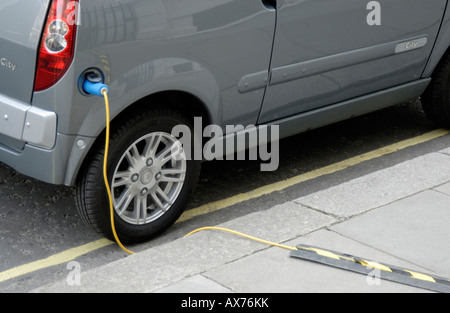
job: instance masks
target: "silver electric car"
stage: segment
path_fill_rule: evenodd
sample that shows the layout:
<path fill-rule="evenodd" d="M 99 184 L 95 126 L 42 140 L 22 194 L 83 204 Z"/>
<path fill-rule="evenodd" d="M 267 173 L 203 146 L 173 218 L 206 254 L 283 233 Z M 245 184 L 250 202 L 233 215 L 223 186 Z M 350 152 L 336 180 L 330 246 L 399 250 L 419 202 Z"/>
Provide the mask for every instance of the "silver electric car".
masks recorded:
<path fill-rule="evenodd" d="M 28 176 L 50 183 L 77 187 L 77 205 L 81 216 L 97 231 L 111 238 L 112 233 L 107 191 L 103 179 L 104 156 L 106 139 L 105 99 L 91 94 L 84 87 L 85 82 L 106 84 L 109 88 L 110 122 L 109 150 L 107 168 L 117 234 L 125 242 L 148 240 L 171 226 L 182 213 L 199 176 L 202 158 L 190 157 L 173 130 L 181 125 L 193 134 L 188 142 L 200 148 L 206 139 L 196 135 L 199 120 L 203 128 L 213 124 L 223 129 L 221 138 L 244 135 L 252 125 L 257 132 L 269 126 L 277 126 L 275 140 L 420 97 L 427 116 L 441 126 L 450 126 L 450 11 L 447 0 L 147 0 L 0 0 L 0 161 Z M 242 125 L 231 132 L 227 132 L 226 125 Z"/>

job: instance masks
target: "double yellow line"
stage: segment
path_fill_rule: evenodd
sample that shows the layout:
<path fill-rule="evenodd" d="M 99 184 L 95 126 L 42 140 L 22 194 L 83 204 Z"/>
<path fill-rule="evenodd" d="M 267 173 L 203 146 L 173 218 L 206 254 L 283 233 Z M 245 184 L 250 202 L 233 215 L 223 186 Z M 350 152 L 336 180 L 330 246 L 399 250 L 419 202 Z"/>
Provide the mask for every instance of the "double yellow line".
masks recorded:
<path fill-rule="evenodd" d="M 450 130 L 439 129 L 428 133 L 368 152 L 322 168 L 290 178 L 285 180 L 261 187 L 251 191 L 236 195 L 226 199 L 206 204 L 186 212 L 180 218 L 177 223 L 187 221 L 195 217 L 220 210 L 245 201 L 255 199 L 274 192 L 283 190 L 294 185 L 326 175 L 334 173 L 364 162 L 384 156 L 443 136 L 449 134 Z M 49 267 L 66 263 L 88 253 L 113 244 L 115 243 L 105 239 L 101 239 L 96 241 L 59 253 L 44 259 L 20 266 L 11 269 L 0 273 L 0 283 L 10 279 L 34 272 Z"/>

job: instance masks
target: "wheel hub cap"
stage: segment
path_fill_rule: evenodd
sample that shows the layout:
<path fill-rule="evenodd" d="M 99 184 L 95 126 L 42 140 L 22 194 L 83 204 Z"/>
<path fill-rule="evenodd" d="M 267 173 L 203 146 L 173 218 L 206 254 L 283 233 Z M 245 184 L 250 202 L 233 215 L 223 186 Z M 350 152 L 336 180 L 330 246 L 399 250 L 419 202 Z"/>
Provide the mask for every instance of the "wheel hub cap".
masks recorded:
<path fill-rule="evenodd" d="M 133 225 L 139 225 L 151 223 L 166 213 L 174 204 L 180 193 L 185 181 L 187 164 L 185 154 L 177 139 L 168 133 L 156 132 L 143 136 L 131 145 L 123 154 L 115 169 L 111 186 L 115 211 L 120 218 Z"/>
<path fill-rule="evenodd" d="M 144 171 L 141 175 L 141 182 L 143 185 L 147 185 L 151 183 L 154 177 L 153 172 L 150 170 L 144 170 Z"/>

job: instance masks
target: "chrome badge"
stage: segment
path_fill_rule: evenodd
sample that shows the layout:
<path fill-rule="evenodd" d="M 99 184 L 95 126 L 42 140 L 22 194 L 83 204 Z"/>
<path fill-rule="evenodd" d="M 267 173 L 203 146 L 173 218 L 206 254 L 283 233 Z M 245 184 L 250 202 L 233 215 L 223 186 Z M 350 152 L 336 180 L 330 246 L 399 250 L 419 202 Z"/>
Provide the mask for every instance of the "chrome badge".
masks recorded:
<path fill-rule="evenodd" d="M 428 39 L 427 37 L 422 37 L 424 38 L 421 38 L 405 42 L 402 43 L 397 45 L 395 51 L 395 53 L 401 53 L 417 49 L 424 47 L 427 45 Z"/>

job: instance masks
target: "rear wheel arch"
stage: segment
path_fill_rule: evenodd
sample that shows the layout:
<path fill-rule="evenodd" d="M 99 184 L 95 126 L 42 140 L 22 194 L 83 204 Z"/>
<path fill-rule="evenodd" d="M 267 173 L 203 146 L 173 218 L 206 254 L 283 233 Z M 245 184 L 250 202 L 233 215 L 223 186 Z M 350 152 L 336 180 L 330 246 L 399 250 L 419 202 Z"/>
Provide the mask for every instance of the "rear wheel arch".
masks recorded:
<path fill-rule="evenodd" d="M 140 112 L 158 108 L 168 108 L 175 112 L 177 112 L 193 123 L 195 117 L 201 117 L 204 125 L 209 125 L 212 121 L 213 114 L 204 101 L 190 93 L 183 91 L 177 91 L 173 90 L 159 92 L 149 95 L 135 102 L 123 110 L 111 120 L 111 129 L 113 129 L 122 123 L 127 118 Z M 78 164 L 77 169 L 74 175 L 66 174 L 66 184 L 72 186 L 76 184 L 80 177 L 79 177 L 83 170 L 92 158 L 99 146 L 103 146 L 105 142 L 105 129 L 103 129 L 101 133 L 99 133 L 82 160 L 78 160 Z"/>
<path fill-rule="evenodd" d="M 146 110 L 154 108 L 169 108 L 174 111 L 178 112 L 186 118 L 193 121 L 194 117 L 201 117 L 207 124 L 211 123 L 213 114 L 204 101 L 190 93 L 183 91 L 170 90 L 168 91 L 163 91 L 152 94 L 137 101 L 122 111 L 112 122 L 113 124 L 124 116 L 132 114 L 137 111 Z"/>

